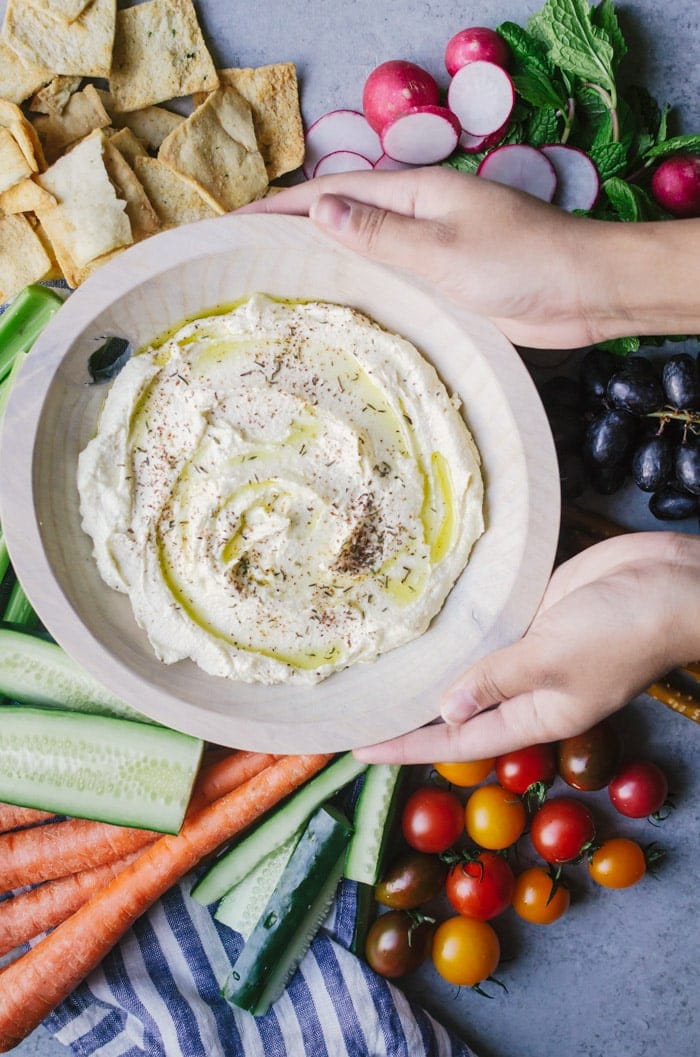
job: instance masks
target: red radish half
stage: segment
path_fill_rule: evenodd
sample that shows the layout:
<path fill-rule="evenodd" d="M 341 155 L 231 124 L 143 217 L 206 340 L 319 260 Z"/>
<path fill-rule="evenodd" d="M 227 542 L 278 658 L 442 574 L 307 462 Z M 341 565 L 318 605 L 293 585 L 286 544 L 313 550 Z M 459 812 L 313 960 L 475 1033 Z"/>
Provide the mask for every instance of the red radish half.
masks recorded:
<path fill-rule="evenodd" d="M 399 161 L 390 157 L 386 154 L 383 154 L 374 164 L 373 168 L 378 171 L 396 171 L 410 169 L 414 167 L 407 163 Z"/>
<path fill-rule="evenodd" d="M 502 37 L 494 30 L 486 27 L 475 26 L 461 30 L 452 37 L 447 45 L 445 53 L 445 63 L 448 73 L 452 76 L 460 69 L 469 63 L 476 61 L 488 61 L 504 68 L 508 66 L 510 59 L 510 49 Z"/>
<path fill-rule="evenodd" d="M 303 169 L 307 179 L 311 178 L 318 163 L 326 155 L 339 151 L 352 152 L 362 155 L 372 163 L 382 155 L 382 149 L 379 138 L 361 113 L 346 108 L 327 113 L 312 124 L 306 134 L 306 152 Z"/>
<path fill-rule="evenodd" d="M 553 203 L 568 211 L 592 209 L 597 199 L 600 188 L 598 172 L 592 160 L 581 150 L 561 144 L 552 144 L 539 148 L 553 166 L 557 177 L 557 185 Z"/>
<path fill-rule="evenodd" d="M 511 144 L 497 148 L 484 158 L 477 171 L 477 175 L 482 177 L 528 193 L 547 202 L 551 202 L 556 191 L 557 181 L 555 170 L 550 161 L 538 149 L 522 144 Z"/>
<path fill-rule="evenodd" d="M 381 134 L 381 142 L 385 153 L 397 161 L 418 165 L 428 165 L 441 161 L 450 155 L 457 146 L 461 129 L 458 120 L 450 110 L 437 106 L 424 106 L 416 108 L 409 113 L 398 117 L 384 128 Z"/>
<path fill-rule="evenodd" d="M 475 136 L 488 136 L 499 130 L 508 121 L 515 102 L 514 86 L 510 76 L 499 66 L 493 63 L 479 60 L 462 67 L 453 77 L 448 90 L 448 106 L 459 119 L 463 129 Z"/>
<path fill-rule="evenodd" d="M 377 67 L 368 77 L 363 90 L 363 108 L 365 116 L 371 127 L 378 133 L 390 122 L 400 115 L 408 112 L 417 107 L 439 104 L 440 95 L 438 86 L 434 79 L 427 71 L 413 63 L 403 60 L 390 60 Z"/>
<path fill-rule="evenodd" d="M 314 169 L 313 177 L 335 173 L 367 170 L 371 170 L 374 166 L 367 158 L 355 152 L 347 151 L 335 151 L 321 158 Z"/>

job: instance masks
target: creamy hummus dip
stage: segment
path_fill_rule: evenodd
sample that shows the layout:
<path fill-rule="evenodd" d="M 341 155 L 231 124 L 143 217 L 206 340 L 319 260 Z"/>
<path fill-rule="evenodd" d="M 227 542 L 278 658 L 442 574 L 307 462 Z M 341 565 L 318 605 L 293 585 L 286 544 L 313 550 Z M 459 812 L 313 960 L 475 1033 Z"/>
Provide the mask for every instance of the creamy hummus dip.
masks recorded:
<path fill-rule="evenodd" d="M 313 683 L 357 661 L 367 661 L 422 634 L 439 610 L 483 529 L 479 455 L 453 398 L 415 347 L 352 309 L 331 304 L 281 302 L 258 293 L 237 306 L 190 321 L 128 362 L 109 391 L 95 436 L 80 455 L 78 477 L 83 529 L 91 536 L 101 577 L 114 589 L 128 593 L 136 618 L 162 662 L 191 658 L 210 674 L 263 683 Z"/>

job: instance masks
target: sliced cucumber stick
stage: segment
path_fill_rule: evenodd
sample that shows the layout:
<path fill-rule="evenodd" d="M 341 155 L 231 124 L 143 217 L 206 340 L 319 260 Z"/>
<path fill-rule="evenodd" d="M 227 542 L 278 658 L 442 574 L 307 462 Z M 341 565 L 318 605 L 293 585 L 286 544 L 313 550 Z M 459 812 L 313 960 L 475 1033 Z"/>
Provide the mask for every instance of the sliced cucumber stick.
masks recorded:
<path fill-rule="evenodd" d="M 334 761 L 324 770 L 304 786 L 270 817 L 234 846 L 232 850 L 222 856 L 200 880 L 191 893 L 195 900 L 205 905 L 215 902 L 241 882 L 256 866 L 265 857 L 278 848 L 306 823 L 316 809 L 366 770 L 367 765 L 359 762 L 349 752 Z"/>
<path fill-rule="evenodd" d="M 75 816 L 176 834 L 182 823 L 201 758 L 203 743 L 198 739 L 165 728 L 108 717 L 21 706 L 0 707 L 0 801 Z"/>
<path fill-rule="evenodd" d="M 269 900 L 277 885 L 298 843 L 302 831 L 300 830 L 267 856 L 237 885 L 222 899 L 215 914 L 216 919 L 239 933 L 244 939 L 248 939 L 261 917 Z"/>
<path fill-rule="evenodd" d="M 370 766 L 366 774 L 355 812 L 354 821 L 355 832 L 349 849 L 345 869 L 345 876 L 349 879 L 368 885 L 375 885 L 379 879 L 383 858 L 393 819 L 401 769 L 399 765 L 379 764 Z"/>

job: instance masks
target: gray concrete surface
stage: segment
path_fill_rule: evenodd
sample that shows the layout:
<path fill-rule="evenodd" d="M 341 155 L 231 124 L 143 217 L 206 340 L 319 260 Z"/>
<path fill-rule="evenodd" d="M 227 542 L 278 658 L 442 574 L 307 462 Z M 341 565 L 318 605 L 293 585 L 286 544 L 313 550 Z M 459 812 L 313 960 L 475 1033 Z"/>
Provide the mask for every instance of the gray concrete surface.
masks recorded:
<path fill-rule="evenodd" d="M 549 929 L 526 926 L 509 913 L 499 925 L 508 962 L 501 973 L 509 994 L 497 993 L 492 1001 L 437 983 L 435 974 L 426 968 L 406 987 L 410 994 L 459 1031 L 485 1057 L 647 1057 L 695 1057 L 700 1050 L 700 1027 L 696 983 L 700 952 L 697 922 L 697 849 L 700 826 L 700 733 L 691 723 L 645 697 L 627 707 L 618 720 L 629 742 L 667 767 L 680 806 L 659 832 L 646 823 L 616 825 L 604 794 L 597 794 L 602 829 L 636 833 L 643 841 L 661 840 L 670 856 L 658 882 L 649 880 L 629 892 L 596 891 L 580 867 L 575 872 L 575 902 L 569 916 Z M 389 58 L 406 57 L 424 65 L 445 83 L 442 55 L 446 41 L 457 30 L 470 24 L 495 25 L 507 18 L 521 22 L 542 4 L 520 0 L 464 0 L 459 5 L 441 0 L 296 0 L 230 3 L 225 0 L 198 0 L 197 6 L 217 61 L 226 65 L 256 65 L 285 60 L 296 61 L 301 75 L 303 112 L 307 123 L 331 108 L 360 106 L 363 81 L 374 65 Z M 619 4 L 621 18 L 633 49 L 633 79 L 648 86 L 662 101 L 673 102 L 681 129 L 700 131 L 700 24 L 696 0 L 634 0 Z M 21 1057 L 59 1057 L 67 1052 L 40 1029 L 14 1051 Z M 642 506 L 630 492 L 616 506 L 628 523 L 643 522 Z"/>

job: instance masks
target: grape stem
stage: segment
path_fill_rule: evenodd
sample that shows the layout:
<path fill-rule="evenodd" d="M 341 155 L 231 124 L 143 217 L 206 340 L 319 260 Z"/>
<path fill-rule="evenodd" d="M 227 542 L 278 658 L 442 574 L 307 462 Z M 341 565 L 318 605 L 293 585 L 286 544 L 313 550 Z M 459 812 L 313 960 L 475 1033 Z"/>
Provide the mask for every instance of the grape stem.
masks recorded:
<path fill-rule="evenodd" d="M 700 427 L 700 412 L 688 410 L 679 410 L 668 408 L 663 408 L 662 410 L 647 413 L 646 417 L 657 418 L 663 420 L 673 420 L 680 421 L 691 427 Z"/>

